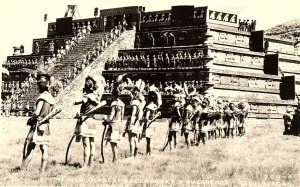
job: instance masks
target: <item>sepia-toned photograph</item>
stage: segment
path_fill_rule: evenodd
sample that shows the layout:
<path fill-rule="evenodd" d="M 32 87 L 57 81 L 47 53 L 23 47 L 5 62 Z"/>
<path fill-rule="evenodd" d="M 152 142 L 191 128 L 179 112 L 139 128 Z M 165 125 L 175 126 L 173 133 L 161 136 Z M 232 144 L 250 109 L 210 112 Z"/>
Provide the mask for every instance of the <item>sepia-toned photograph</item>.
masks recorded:
<path fill-rule="evenodd" d="M 269 0 L 200 0 L 160 0 L 147 1 L 143 0 L 71 0 L 39 0 L 1 0 L 0 21 L 2 25 L 0 37 L 1 87 L 0 138 L 0 186 L 176 186 L 231 187 L 300 186 L 300 0 L 273 1 Z"/>

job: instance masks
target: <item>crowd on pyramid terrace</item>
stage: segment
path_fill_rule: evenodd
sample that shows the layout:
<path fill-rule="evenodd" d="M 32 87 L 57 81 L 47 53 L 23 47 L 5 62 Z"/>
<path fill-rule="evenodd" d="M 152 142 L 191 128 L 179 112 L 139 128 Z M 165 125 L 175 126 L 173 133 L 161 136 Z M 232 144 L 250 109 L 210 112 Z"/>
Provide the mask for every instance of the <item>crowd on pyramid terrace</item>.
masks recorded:
<path fill-rule="evenodd" d="M 121 34 L 121 32 L 125 30 L 121 28 L 123 27 L 114 27 L 109 34 L 104 34 L 104 35 L 97 43 L 92 49 L 88 50 L 80 57 L 76 61 L 72 66 L 72 67 L 68 69 L 68 73 L 62 77 L 62 80 L 64 87 L 67 86 L 71 79 L 73 79 L 90 64 L 93 63 L 108 46 L 113 43 L 113 41 L 117 39 Z"/>
<path fill-rule="evenodd" d="M 115 70 L 138 69 L 157 69 L 182 68 L 203 67 L 203 54 L 201 51 L 197 52 L 194 52 L 191 56 L 190 52 L 186 51 L 188 52 L 166 53 L 156 55 L 154 54 L 150 56 L 149 54 L 143 55 L 145 54 L 135 55 L 121 55 L 116 58 L 118 59 L 111 58 L 106 61 L 104 69 L 107 70 Z"/>
<path fill-rule="evenodd" d="M 1 89 L 2 93 L 17 94 L 17 99 L 19 96 L 23 97 L 18 94 L 24 94 L 28 93 L 29 89 L 36 81 L 34 77 L 30 74 L 29 74 L 24 81 L 2 81 L 2 85 Z"/>
<path fill-rule="evenodd" d="M 25 59 L 21 58 L 23 59 L 14 60 L 10 60 L 4 61 L 2 65 L 4 65 L 2 66 L 8 69 L 14 69 L 25 68 L 36 69 L 38 63 L 38 59 L 37 58 L 33 59 L 29 59 L 23 58 Z"/>
<path fill-rule="evenodd" d="M 242 22 L 242 19 L 239 19 L 239 23 L 238 28 L 239 31 L 251 32 L 256 30 L 256 20 L 251 20 L 251 23 L 249 19 L 245 20 L 245 18 Z"/>
<path fill-rule="evenodd" d="M 30 106 L 28 100 L 26 103 L 22 101 L 25 95 L 29 93 L 29 90 L 32 85 L 35 84 L 36 80 L 34 76 L 30 76 L 32 75 L 30 73 L 29 76 L 23 81 L 2 81 L 2 88 L 1 92 L 5 95 L 5 99 L 1 101 L 2 103 L 1 107 L 1 112 L 2 116 L 7 116 L 5 117 L 14 116 L 30 116 L 31 114 Z"/>
<path fill-rule="evenodd" d="M 25 116 L 27 117 L 32 115 L 32 109 L 30 106 L 29 101 L 26 102 L 26 103 L 20 100 L 14 100 L 14 97 L 6 96 L 6 99 L 4 100 L 2 100 L 1 109 L 1 116 L 8 117 L 13 116 L 20 117 Z"/>

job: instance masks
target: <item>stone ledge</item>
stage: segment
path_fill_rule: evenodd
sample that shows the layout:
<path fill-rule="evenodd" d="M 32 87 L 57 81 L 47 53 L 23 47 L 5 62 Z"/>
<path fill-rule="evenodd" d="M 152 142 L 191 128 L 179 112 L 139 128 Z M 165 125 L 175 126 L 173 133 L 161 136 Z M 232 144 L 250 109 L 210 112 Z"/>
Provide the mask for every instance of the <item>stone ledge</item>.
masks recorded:
<path fill-rule="evenodd" d="M 263 70 L 263 65 L 259 65 L 247 64 L 243 64 L 239 63 L 229 62 L 214 60 L 213 63 L 213 64 L 218 65 L 224 66 L 237 67 L 251 69 Z"/>
<path fill-rule="evenodd" d="M 295 71 L 289 70 L 282 70 L 284 74 L 285 73 L 296 74 L 298 74 L 299 76 L 300 72 L 299 70 L 293 70 Z"/>
<path fill-rule="evenodd" d="M 264 53 L 260 52 L 247 51 L 243 50 L 228 48 L 220 46 L 216 46 L 212 45 L 213 46 L 209 46 L 208 49 L 219 51 L 223 51 L 232 53 L 236 53 L 245 55 L 245 54 L 253 56 L 264 57 L 265 55 Z"/>
<path fill-rule="evenodd" d="M 266 40 L 267 38 L 270 42 L 274 42 L 284 44 L 293 45 L 294 43 L 294 41 L 290 39 L 285 38 L 281 38 L 274 36 L 267 35 L 265 34 L 264 36 Z"/>
<path fill-rule="evenodd" d="M 283 53 L 279 53 L 279 60 L 282 60 L 288 62 L 300 64 L 300 57 L 295 54 L 292 54 L 286 55 Z M 275 55 L 277 52 L 274 52 Z"/>
<path fill-rule="evenodd" d="M 281 77 L 277 75 L 258 74 L 254 73 L 240 72 L 224 70 L 214 69 L 210 69 L 209 72 L 217 74 L 223 74 L 236 76 L 245 77 L 255 78 L 258 77 L 256 78 L 268 79 L 277 80 L 281 80 Z"/>
<path fill-rule="evenodd" d="M 242 48 L 250 50 L 249 49 L 249 45 L 238 44 L 234 43 L 236 44 L 232 43 L 219 41 L 214 40 L 213 43 L 216 44 L 225 46 L 234 47 Z"/>
<path fill-rule="evenodd" d="M 265 98 L 267 99 L 256 99 L 249 97 L 251 98 L 242 98 L 245 99 L 251 104 L 265 104 L 269 105 L 284 106 L 288 105 L 297 106 L 297 100 L 282 100 L 278 99 L 276 100 L 272 99 L 268 99 L 268 97 Z M 229 97 L 225 96 L 218 96 L 223 99 L 227 99 Z"/>
<path fill-rule="evenodd" d="M 121 53 L 132 52 L 141 52 L 146 53 L 146 51 L 158 51 L 160 52 L 165 50 L 166 51 L 174 50 L 178 51 L 176 50 L 191 49 L 206 49 L 207 47 L 207 45 L 200 44 L 198 45 L 180 46 L 174 46 L 170 47 L 172 46 L 160 47 L 149 47 L 141 48 L 137 48 L 126 50 L 122 50 L 118 51 Z"/>
<path fill-rule="evenodd" d="M 270 114 L 264 113 L 249 113 L 249 116 L 247 117 L 251 118 L 264 119 L 282 119 L 283 115 L 278 113 L 271 114 L 270 112 Z"/>
<path fill-rule="evenodd" d="M 175 26 L 169 27 L 165 27 L 161 28 L 153 27 L 155 26 L 145 27 L 143 25 L 143 29 L 141 24 L 141 30 L 136 32 L 138 33 L 151 32 L 163 32 L 161 31 L 165 32 L 170 31 L 187 30 L 191 30 L 198 29 L 205 31 L 206 31 L 207 27 L 206 25 L 189 26 L 173 27 Z M 164 26 L 172 26 L 170 25 L 164 24 L 166 25 L 161 25 Z M 157 26 L 159 26 L 158 24 Z"/>
<path fill-rule="evenodd" d="M 221 89 L 234 90 L 245 91 L 252 92 L 267 93 L 278 94 L 280 93 L 279 90 L 266 89 L 260 88 L 244 87 L 236 85 L 227 85 L 215 84 L 214 87 L 214 89 Z"/>
<path fill-rule="evenodd" d="M 227 33 L 229 33 L 237 35 L 249 36 L 250 38 L 250 32 L 238 31 L 238 28 L 236 27 L 229 26 L 225 25 L 222 25 L 214 23 L 208 23 L 207 26 L 209 29 L 220 31 Z"/>
<path fill-rule="evenodd" d="M 190 67 L 188 68 L 163 68 L 157 69 L 153 68 L 131 69 L 121 69 L 103 70 L 104 75 L 105 74 L 112 73 L 116 73 L 120 72 L 125 73 L 125 72 L 130 73 L 145 73 L 143 72 L 150 73 L 160 73 L 164 72 L 169 73 L 186 72 L 188 72 L 198 70 L 205 70 L 204 68 L 198 67 Z"/>

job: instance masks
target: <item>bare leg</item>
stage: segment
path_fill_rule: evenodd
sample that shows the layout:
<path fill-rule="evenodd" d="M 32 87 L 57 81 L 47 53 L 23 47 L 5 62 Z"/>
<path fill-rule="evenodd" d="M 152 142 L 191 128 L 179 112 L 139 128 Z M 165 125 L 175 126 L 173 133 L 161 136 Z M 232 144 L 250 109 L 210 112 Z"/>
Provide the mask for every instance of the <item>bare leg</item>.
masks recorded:
<path fill-rule="evenodd" d="M 208 132 L 207 130 L 204 134 L 204 138 L 207 142 L 208 138 Z"/>
<path fill-rule="evenodd" d="M 147 145 L 147 146 L 146 150 L 147 148 L 147 154 L 150 155 L 151 155 L 151 138 L 146 137 Z"/>
<path fill-rule="evenodd" d="M 42 153 L 41 166 L 41 167 L 40 171 L 43 172 L 45 171 L 45 169 L 48 159 L 48 145 L 40 145 L 40 149 Z"/>
<path fill-rule="evenodd" d="M 113 156 L 113 161 L 111 162 L 116 162 L 117 161 L 117 157 L 118 151 L 117 143 L 113 142 L 110 142 L 111 144 Z"/>
<path fill-rule="evenodd" d="M 137 156 L 139 143 L 138 140 L 138 135 L 137 134 L 133 137 L 134 145 L 135 145 L 134 150 L 134 157 Z"/>
<path fill-rule="evenodd" d="M 226 137 L 229 138 L 230 132 L 229 123 L 228 126 L 226 130 Z"/>
<path fill-rule="evenodd" d="M 176 149 L 177 143 L 177 132 L 175 132 L 173 137 L 174 139 L 174 149 Z"/>
<path fill-rule="evenodd" d="M 241 134 L 242 136 L 245 135 L 245 122 L 243 122 L 243 126 L 241 128 Z"/>
<path fill-rule="evenodd" d="M 172 141 L 168 140 L 168 143 L 170 151 L 172 151 Z"/>
<path fill-rule="evenodd" d="M 168 137 L 168 141 L 169 147 L 171 152 L 173 148 L 172 144 L 173 138 L 173 131 L 170 131 Z"/>
<path fill-rule="evenodd" d="M 150 142 L 150 139 L 146 137 L 146 154 L 149 154 L 150 144 L 149 146 Z"/>
<path fill-rule="evenodd" d="M 133 134 L 131 132 L 128 134 L 130 149 L 130 157 L 133 157 L 133 151 L 134 147 L 133 149 L 134 145 Z"/>
<path fill-rule="evenodd" d="M 91 137 L 89 138 L 90 142 L 90 153 L 88 166 L 91 167 L 94 159 L 95 152 L 96 146 L 95 145 L 95 141 L 94 137 Z"/>
<path fill-rule="evenodd" d="M 32 158 L 32 154 L 33 156 L 32 152 L 35 148 L 36 144 L 34 143 L 29 143 L 27 147 L 27 151 L 25 157 L 22 161 L 21 169 L 26 169 Z"/>
<path fill-rule="evenodd" d="M 194 137 L 194 142 L 196 143 L 194 143 L 197 147 L 199 144 L 199 134 L 198 130 L 195 130 Z"/>
<path fill-rule="evenodd" d="M 83 146 L 84 150 L 84 160 L 83 167 L 87 167 L 88 163 L 89 159 L 88 161 L 90 154 L 90 145 L 89 138 L 87 137 L 82 137 Z"/>
<path fill-rule="evenodd" d="M 188 138 L 189 134 L 190 133 L 184 133 L 185 141 L 185 142 L 187 146 L 188 149 L 190 147 L 190 143 Z"/>
<path fill-rule="evenodd" d="M 214 130 L 211 130 L 211 140 L 214 140 Z"/>
<path fill-rule="evenodd" d="M 202 133 L 199 129 L 198 134 L 197 138 L 196 136 L 197 140 L 197 142 L 199 146 L 202 140 Z"/>
<path fill-rule="evenodd" d="M 202 133 L 202 138 L 203 136 L 202 140 L 203 138 L 203 144 L 205 144 L 207 137 L 207 133 Z"/>

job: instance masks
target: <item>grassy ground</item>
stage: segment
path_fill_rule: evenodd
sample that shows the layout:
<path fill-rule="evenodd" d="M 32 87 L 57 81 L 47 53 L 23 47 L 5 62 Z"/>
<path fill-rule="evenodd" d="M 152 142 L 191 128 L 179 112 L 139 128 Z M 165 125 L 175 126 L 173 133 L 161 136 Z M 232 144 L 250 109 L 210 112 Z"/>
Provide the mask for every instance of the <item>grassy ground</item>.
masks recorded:
<path fill-rule="evenodd" d="M 75 124 L 75 120 L 51 120 L 51 130 L 53 135 L 50 150 L 49 165 L 41 176 L 38 171 L 40 163 L 40 150 L 36 148 L 33 159 L 27 171 L 14 172 L 10 171 L 20 165 L 24 140 L 28 130 L 25 118 L 2 118 L 0 128 L 1 135 L 0 174 L 0 185 L 46 185 L 81 186 L 85 185 L 92 186 L 106 185 L 145 186 L 260 186 L 300 186 L 300 161 L 299 157 L 300 145 L 299 137 L 287 136 L 282 136 L 282 124 L 268 121 L 252 121 L 248 126 L 246 135 L 242 137 L 236 137 L 232 139 L 219 139 L 207 142 L 206 146 L 192 147 L 188 150 L 184 147 L 183 137 L 179 137 L 178 148 L 174 151 L 159 152 L 166 137 L 167 123 L 156 123 L 156 137 L 154 141 L 154 155 L 150 157 L 141 154 L 134 160 L 125 158 L 129 148 L 127 137 L 121 141 L 119 152 L 119 162 L 115 164 L 111 163 L 111 150 L 109 144 L 105 148 L 106 164 L 100 164 L 100 146 L 102 131 L 102 125 L 98 127 L 99 135 L 96 140 L 97 146 L 96 160 L 93 167 L 88 170 L 82 170 L 77 167 L 83 160 L 83 151 L 81 143 L 74 143 L 71 148 L 70 157 L 70 165 L 64 166 L 65 153 L 68 142 L 72 135 Z M 141 152 L 145 153 L 145 140 L 140 144 Z"/>

